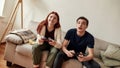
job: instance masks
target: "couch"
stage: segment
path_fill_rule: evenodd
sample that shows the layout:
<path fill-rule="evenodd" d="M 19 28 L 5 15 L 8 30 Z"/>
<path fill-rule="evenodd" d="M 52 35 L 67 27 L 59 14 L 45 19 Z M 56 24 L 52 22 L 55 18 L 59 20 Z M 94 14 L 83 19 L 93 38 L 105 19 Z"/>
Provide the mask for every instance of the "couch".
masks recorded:
<path fill-rule="evenodd" d="M 8 62 L 7 63 L 8 66 L 12 64 L 16 64 L 22 66 L 26 68 L 32 68 L 33 63 L 32 58 L 32 42 L 30 42 L 30 40 L 25 41 L 27 42 L 23 42 L 23 38 L 22 40 L 21 37 L 15 34 L 11 33 L 9 34 L 5 37 L 6 39 L 6 46 L 4 55 L 4 59 Z M 120 52 L 120 45 L 115 44 L 107 42 L 103 40 L 96 38 L 95 39 L 95 45 L 94 50 L 95 48 L 94 53 L 95 54 L 94 57 L 95 55 L 94 60 L 96 60 L 101 66 L 101 68 L 120 68 L 120 61 L 119 57 L 120 59 L 119 54 L 117 58 L 115 56 L 111 57 L 110 58 L 108 53 L 106 57 L 106 54 L 107 52 L 110 53 L 111 53 L 116 50 L 120 53 L 119 50 Z M 83 64 L 81 64 L 76 60 L 73 59 L 69 60 L 63 63 L 62 68 L 84 68 L 86 67 L 81 65 Z M 35 31 L 37 24 L 38 26 L 38 22 L 31 21 L 29 24 L 27 29 L 15 30 L 16 31 L 24 31 L 29 30 L 35 34 L 34 37 L 34 38 L 32 37 L 27 39 L 31 39 L 33 40 L 36 36 L 35 37 L 36 33 Z M 119 63 L 115 64 L 117 63 L 114 64 L 110 62 L 105 62 L 108 61 L 104 58 L 108 58 L 108 60 L 112 60 L 116 62 L 116 61 Z M 114 46 L 113 47 L 114 50 L 110 52 L 109 52 L 110 48 L 110 46 Z M 43 59 L 44 61 L 46 54 L 47 56 L 47 52 L 43 52 L 44 55 L 42 56 L 44 57 Z M 63 38 L 65 34 L 65 32 L 62 32 L 62 41 L 63 39 Z M 116 48 L 118 49 L 115 49 Z"/>

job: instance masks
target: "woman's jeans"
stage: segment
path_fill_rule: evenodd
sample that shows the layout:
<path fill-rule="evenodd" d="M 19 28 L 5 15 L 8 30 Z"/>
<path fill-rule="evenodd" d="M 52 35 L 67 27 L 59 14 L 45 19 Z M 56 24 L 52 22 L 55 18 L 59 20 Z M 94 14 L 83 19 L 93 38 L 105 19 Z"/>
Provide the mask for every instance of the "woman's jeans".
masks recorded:
<path fill-rule="evenodd" d="M 62 63 L 65 61 L 69 60 L 70 59 L 76 59 L 77 61 L 77 57 L 71 57 L 73 58 L 67 57 L 67 55 L 62 51 L 60 51 L 57 55 L 53 65 L 53 68 L 61 68 L 62 67 Z M 89 60 L 91 61 L 86 61 L 81 63 L 86 66 L 88 68 L 100 68 L 100 65 L 96 62 L 93 60 Z"/>
<path fill-rule="evenodd" d="M 32 49 L 33 59 L 33 64 L 35 65 L 39 65 L 41 61 L 42 56 L 42 52 L 45 51 L 49 51 L 46 63 L 47 66 L 52 67 L 54 60 L 58 51 L 58 49 L 48 44 L 44 43 L 41 45 L 37 44 L 33 45 Z"/>

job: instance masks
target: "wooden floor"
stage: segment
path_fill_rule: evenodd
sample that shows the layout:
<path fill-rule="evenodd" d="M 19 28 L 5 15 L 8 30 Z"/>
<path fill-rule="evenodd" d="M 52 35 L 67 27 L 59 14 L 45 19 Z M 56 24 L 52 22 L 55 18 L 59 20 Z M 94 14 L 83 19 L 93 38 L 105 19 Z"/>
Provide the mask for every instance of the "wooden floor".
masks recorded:
<path fill-rule="evenodd" d="M 0 44 L 0 68 L 23 68 L 23 67 L 16 65 L 15 64 L 10 67 L 7 67 L 6 64 L 6 60 L 4 60 L 4 55 L 5 47 L 5 43 L 1 43 L 3 44 Z"/>
<path fill-rule="evenodd" d="M 8 68 L 6 65 L 6 61 L 4 59 L 4 52 L 5 48 L 5 44 L 6 43 L 0 45 L 0 68 Z"/>

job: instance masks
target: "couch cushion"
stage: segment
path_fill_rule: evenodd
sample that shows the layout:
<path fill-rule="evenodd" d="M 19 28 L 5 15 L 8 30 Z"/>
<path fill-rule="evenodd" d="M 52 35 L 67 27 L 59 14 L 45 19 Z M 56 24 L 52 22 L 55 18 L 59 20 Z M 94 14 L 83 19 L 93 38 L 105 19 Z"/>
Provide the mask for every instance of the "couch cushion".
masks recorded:
<path fill-rule="evenodd" d="M 13 34 L 9 34 L 5 37 L 6 41 L 7 41 L 11 42 L 15 44 L 22 44 L 23 41 L 22 40 L 19 36 Z"/>
<path fill-rule="evenodd" d="M 20 45 L 17 45 L 16 49 L 16 53 L 17 52 L 22 55 L 27 56 L 32 58 L 32 45 L 28 44 L 24 44 Z"/>
<path fill-rule="evenodd" d="M 82 65 L 78 60 L 72 59 L 69 60 L 63 63 L 62 68 L 82 68 Z"/>
<path fill-rule="evenodd" d="M 95 56 L 94 60 L 98 63 L 100 64 L 101 68 L 111 68 L 109 67 L 104 65 L 104 64 L 101 58 L 96 58 Z"/>
<path fill-rule="evenodd" d="M 101 51 L 101 54 L 102 60 L 104 63 L 104 65 L 109 66 L 120 66 L 120 61 L 108 58 L 105 56 L 104 55 L 104 51 Z"/>
<path fill-rule="evenodd" d="M 109 45 L 107 49 L 104 54 L 106 57 L 118 60 L 120 60 L 120 47 L 113 45 Z"/>
<path fill-rule="evenodd" d="M 120 68 L 120 66 L 115 66 L 117 67 L 113 67 L 116 68 Z"/>
<path fill-rule="evenodd" d="M 105 51 L 107 48 L 108 44 L 109 43 L 105 41 L 97 38 L 95 38 L 95 42 L 94 51 L 95 57 L 101 58 L 100 57 L 100 51 Z"/>

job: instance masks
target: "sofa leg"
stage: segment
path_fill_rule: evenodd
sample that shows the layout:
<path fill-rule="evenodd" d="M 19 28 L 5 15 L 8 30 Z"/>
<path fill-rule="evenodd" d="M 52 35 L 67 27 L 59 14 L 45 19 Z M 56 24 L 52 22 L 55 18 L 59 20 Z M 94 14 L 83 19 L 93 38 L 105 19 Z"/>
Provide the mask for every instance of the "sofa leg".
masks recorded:
<path fill-rule="evenodd" d="M 12 66 L 12 63 L 8 61 L 6 63 L 8 67 Z"/>

